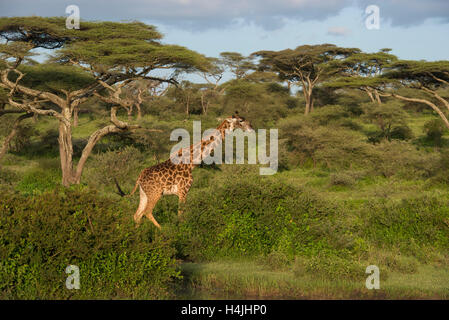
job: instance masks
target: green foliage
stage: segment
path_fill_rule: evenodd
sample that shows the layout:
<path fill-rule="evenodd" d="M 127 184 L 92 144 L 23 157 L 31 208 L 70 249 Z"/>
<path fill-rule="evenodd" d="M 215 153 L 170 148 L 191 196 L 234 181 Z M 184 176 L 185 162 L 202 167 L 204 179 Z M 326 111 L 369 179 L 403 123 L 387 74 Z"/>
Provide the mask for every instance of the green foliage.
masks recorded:
<path fill-rule="evenodd" d="M 326 106 L 318 109 L 314 111 L 311 115 L 311 120 L 314 124 L 321 125 L 328 125 L 336 122 L 345 118 L 349 117 L 350 113 L 348 109 L 343 106 L 339 105 L 326 105 Z"/>
<path fill-rule="evenodd" d="M 11 170 L 10 170 L 3 168 L 0 167 L 0 185 L 11 185 L 18 180 L 18 174 Z"/>
<path fill-rule="evenodd" d="M 277 183 L 247 177 L 241 180 L 236 176 L 229 179 L 232 183 L 224 183 L 213 190 L 205 189 L 193 190 L 189 195 L 185 220 L 179 227 L 181 236 L 178 240 L 178 247 L 182 249 L 182 253 L 192 259 L 210 260 L 220 257 L 226 258 L 237 257 L 254 257 L 277 250 L 289 256 L 299 252 L 310 254 L 318 250 L 330 248 L 330 242 L 322 238 L 323 234 L 319 225 L 325 220 L 331 221 L 335 210 L 330 204 L 321 202 L 313 196 L 301 190 Z"/>
<path fill-rule="evenodd" d="M 285 270 L 290 264 L 290 260 L 288 256 L 283 252 L 275 250 L 275 251 L 270 252 L 269 254 L 265 256 L 260 258 L 261 262 L 265 266 L 270 270 Z"/>
<path fill-rule="evenodd" d="M 391 247 L 398 247 L 402 249 L 404 253 L 410 253 L 419 257 L 419 250 L 424 246 L 430 246 L 448 251 L 449 247 L 449 230 L 447 225 L 449 216 L 449 207 L 446 200 L 441 200 L 424 196 L 408 200 L 404 200 L 399 203 L 386 203 L 381 201 L 373 202 L 366 206 L 362 212 L 364 219 L 364 234 L 369 240 L 378 245 L 382 244 Z"/>
<path fill-rule="evenodd" d="M 61 178 L 58 170 L 45 169 L 37 168 L 26 173 L 22 178 L 16 187 L 17 190 L 24 194 L 29 195 L 33 194 L 51 190 L 58 186 L 60 183 Z"/>
<path fill-rule="evenodd" d="M 308 160 L 312 160 L 314 165 L 320 163 L 329 168 L 344 168 L 357 165 L 363 166 L 370 162 L 371 146 L 364 142 L 361 135 L 351 130 L 336 126 L 316 126 L 308 123 L 305 118 L 300 120 L 292 118 L 284 121 L 280 124 L 282 138 L 286 139 L 287 146 L 291 152 L 295 155 L 299 164 L 305 164 Z M 317 117 L 317 121 L 325 121 L 334 117 L 333 111 L 328 114 L 325 113 Z"/>
<path fill-rule="evenodd" d="M 38 90 L 51 92 L 65 97 L 62 93 L 61 90 L 72 91 L 81 89 L 90 85 L 94 84 L 94 79 L 91 74 L 78 68 L 71 66 L 66 66 L 53 63 L 48 64 L 41 64 L 30 66 L 25 65 L 20 67 L 19 70 L 25 74 L 25 75 L 19 84 Z M 11 73 L 12 75 L 16 76 L 15 74 Z"/>
<path fill-rule="evenodd" d="M 356 261 L 352 261 L 333 255 L 327 255 L 323 256 L 319 256 L 308 258 L 296 257 L 295 261 L 292 268 L 293 272 L 296 277 L 301 277 L 307 275 L 311 275 L 312 277 L 328 279 L 350 279 L 362 281 L 366 277 L 365 270 L 366 266 L 361 263 Z"/>
<path fill-rule="evenodd" d="M 355 53 L 360 52 L 360 50 L 355 48 L 344 48 L 338 47 L 332 44 L 321 44 L 319 45 L 303 45 L 293 49 L 287 49 L 279 51 L 259 51 L 251 54 L 255 56 L 261 57 L 260 68 L 264 70 L 270 70 L 279 74 L 281 79 L 288 79 L 294 81 L 304 80 L 309 77 L 314 78 L 318 72 L 323 73 L 322 76 L 335 72 L 331 62 L 342 57 L 347 57 Z M 297 72 L 300 68 L 301 73 Z"/>
<path fill-rule="evenodd" d="M 151 229 L 144 227 L 136 229 L 129 213 L 132 209 L 123 202 L 119 206 L 109 200 L 98 197 L 94 191 L 87 189 L 57 189 L 37 196 L 25 197 L 7 192 L 2 192 L 0 196 L 0 295 L 2 299 L 127 299 L 164 298 L 169 295 L 168 286 L 170 280 L 179 276 L 173 256 L 174 252 L 169 243 Z M 65 268 L 69 265 L 77 265 L 80 270 L 80 290 L 69 290 L 65 288 L 66 273 Z"/>
<path fill-rule="evenodd" d="M 426 153 L 420 152 L 413 146 L 401 141 L 396 141 L 388 142 L 386 141 L 374 147 L 373 160 L 372 164 L 374 171 L 386 177 L 391 177 L 395 175 L 411 179 L 415 179 L 418 177 L 422 177 L 427 178 L 435 174 L 439 169 L 439 158 L 438 154 L 432 153 Z"/>
<path fill-rule="evenodd" d="M 133 186 L 136 179 L 139 173 L 143 168 L 144 156 L 139 150 L 131 146 L 130 146 L 117 150 L 112 150 L 105 152 L 92 155 L 88 165 L 87 165 L 85 177 L 88 183 L 102 190 L 115 190 L 115 180 L 122 186 L 125 185 L 128 187 Z M 135 177 L 132 179 L 129 177 Z"/>
<path fill-rule="evenodd" d="M 395 101 L 391 101 L 382 104 L 374 103 L 364 103 L 362 106 L 365 112 L 365 118 L 374 123 L 378 127 L 378 131 L 368 133 L 368 141 L 375 143 L 379 142 L 383 139 L 392 140 L 392 139 L 405 140 L 411 139 L 413 136 L 411 129 L 407 126 L 406 121 L 408 115 L 402 108 L 402 103 Z"/>
<path fill-rule="evenodd" d="M 356 182 L 356 178 L 352 175 L 345 172 L 338 172 L 336 173 L 332 173 L 330 176 L 330 184 L 336 186 L 351 186 L 355 184 Z"/>
<path fill-rule="evenodd" d="M 437 145 L 441 145 L 442 141 L 442 137 L 444 134 L 446 130 L 446 128 L 442 120 L 438 118 L 439 119 L 432 119 L 425 123 L 423 130 L 425 132 L 426 136 L 427 139 Z"/>

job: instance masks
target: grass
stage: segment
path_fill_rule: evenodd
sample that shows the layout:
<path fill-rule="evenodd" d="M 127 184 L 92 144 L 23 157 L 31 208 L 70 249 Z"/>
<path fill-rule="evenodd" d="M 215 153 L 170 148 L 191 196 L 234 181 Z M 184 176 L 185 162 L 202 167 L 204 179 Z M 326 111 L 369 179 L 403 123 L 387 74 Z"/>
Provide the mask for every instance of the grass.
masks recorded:
<path fill-rule="evenodd" d="M 427 265 L 420 265 L 415 274 L 407 274 L 396 272 L 389 273 L 387 279 L 382 279 L 382 270 L 380 274 L 380 290 L 368 290 L 365 286 L 365 280 L 368 274 L 360 274 L 360 280 L 343 279 L 339 278 L 317 277 L 312 273 L 296 276 L 292 270 L 269 270 L 264 266 L 252 261 L 232 262 L 184 263 L 181 268 L 183 276 L 185 277 L 183 290 L 180 290 L 179 299 L 316 299 L 449 299 L 449 270 Z M 190 288 L 186 291 L 186 285 Z"/>

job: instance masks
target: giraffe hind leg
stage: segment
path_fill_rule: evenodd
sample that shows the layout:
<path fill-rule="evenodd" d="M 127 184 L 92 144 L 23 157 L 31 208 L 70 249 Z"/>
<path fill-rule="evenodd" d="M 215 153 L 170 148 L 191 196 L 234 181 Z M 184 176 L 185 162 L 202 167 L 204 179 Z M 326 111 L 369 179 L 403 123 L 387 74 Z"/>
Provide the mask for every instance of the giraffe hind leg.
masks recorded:
<path fill-rule="evenodd" d="M 147 206 L 148 201 L 148 197 L 147 196 L 140 185 L 139 184 L 140 194 L 140 201 L 139 206 L 135 214 L 134 215 L 134 219 L 137 224 L 139 224 Z"/>

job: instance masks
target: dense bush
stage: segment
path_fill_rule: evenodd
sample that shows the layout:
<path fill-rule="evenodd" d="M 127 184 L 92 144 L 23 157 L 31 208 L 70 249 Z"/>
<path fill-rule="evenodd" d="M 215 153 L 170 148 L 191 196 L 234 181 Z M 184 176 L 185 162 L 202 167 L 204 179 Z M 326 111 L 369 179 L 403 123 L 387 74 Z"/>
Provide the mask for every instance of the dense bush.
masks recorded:
<path fill-rule="evenodd" d="M 364 117 L 368 120 L 376 125 L 378 130 L 368 133 L 369 142 L 377 143 L 385 139 L 391 141 L 392 139 L 403 140 L 407 140 L 412 138 L 413 134 L 406 122 L 408 115 L 403 109 L 403 105 L 401 102 L 395 101 L 390 101 L 381 104 L 375 103 L 363 103 L 362 107 L 365 113 Z"/>
<path fill-rule="evenodd" d="M 423 128 L 426 135 L 426 138 L 431 141 L 437 145 L 441 145 L 442 140 L 442 136 L 443 136 L 446 130 L 446 128 L 442 120 L 438 118 L 439 119 L 432 119 L 425 123 L 424 128 Z"/>
<path fill-rule="evenodd" d="M 117 181 L 121 186 L 132 187 L 137 179 L 139 173 L 144 167 L 144 155 L 137 149 L 131 146 L 116 150 L 112 150 L 92 155 L 87 165 L 85 173 L 85 182 L 102 190 L 115 190 L 115 181 Z"/>
<path fill-rule="evenodd" d="M 199 259 L 210 260 L 220 257 L 248 257 L 268 254 L 275 249 L 291 257 L 299 253 L 310 254 L 322 250 L 330 250 L 341 246 L 339 240 L 330 245 L 333 238 L 332 234 L 338 226 L 330 226 L 337 220 L 335 207 L 302 190 L 255 176 L 248 175 L 244 178 L 228 177 L 229 182 L 212 189 L 207 188 L 193 189 L 189 195 L 185 220 L 179 225 L 177 245 L 181 253 L 190 259 Z"/>
<path fill-rule="evenodd" d="M 331 185 L 340 186 L 351 186 L 355 184 L 356 182 L 356 177 L 353 175 L 347 172 L 339 172 L 335 173 L 330 174 L 330 183 Z"/>
<path fill-rule="evenodd" d="M 304 164 L 311 159 L 315 167 L 318 164 L 322 164 L 329 168 L 345 168 L 355 166 L 365 166 L 371 161 L 370 157 L 372 153 L 372 146 L 365 142 L 362 135 L 354 131 L 338 126 L 315 126 L 308 124 L 306 120 L 290 119 L 282 122 L 281 127 L 281 137 L 285 139 L 288 151 L 293 153 L 298 159 L 300 164 Z"/>
<path fill-rule="evenodd" d="M 18 178 L 18 174 L 11 170 L 5 169 L 0 167 L 0 184 L 3 185 L 10 185 L 14 183 Z"/>
<path fill-rule="evenodd" d="M 424 247 L 429 246 L 447 253 L 449 249 L 449 205 L 448 201 L 431 197 L 418 197 L 414 199 L 405 200 L 398 202 L 372 201 L 364 207 L 361 213 L 364 221 L 363 233 L 367 240 L 377 245 L 382 246 L 396 247 L 401 249 L 401 252 L 417 257 L 422 257 L 425 252 Z"/>
<path fill-rule="evenodd" d="M 393 141 L 391 142 L 385 141 L 375 146 L 372 165 L 375 173 L 388 177 L 395 175 L 407 178 L 414 178 L 421 177 L 428 178 L 435 174 L 439 169 L 439 155 L 436 153 L 427 153 L 416 149 L 414 146 L 401 141 Z"/>
<path fill-rule="evenodd" d="M 101 198 L 90 189 L 57 189 L 51 192 L 26 197 L 6 191 L 0 192 L 0 299 L 71 299 L 164 298 L 169 295 L 168 285 L 172 279 L 179 276 L 173 256 L 174 251 L 168 242 L 147 223 L 136 230 L 132 217 L 133 209 L 123 201 L 118 205 L 108 199 Z M 78 265 L 80 270 L 80 290 L 68 290 L 65 286 L 66 277 L 65 268 L 69 265 Z"/>
<path fill-rule="evenodd" d="M 16 189 L 27 195 L 46 191 L 51 190 L 60 185 L 61 180 L 60 171 L 55 169 L 50 169 L 36 168 L 31 170 L 24 175 L 16 187 Z"/>

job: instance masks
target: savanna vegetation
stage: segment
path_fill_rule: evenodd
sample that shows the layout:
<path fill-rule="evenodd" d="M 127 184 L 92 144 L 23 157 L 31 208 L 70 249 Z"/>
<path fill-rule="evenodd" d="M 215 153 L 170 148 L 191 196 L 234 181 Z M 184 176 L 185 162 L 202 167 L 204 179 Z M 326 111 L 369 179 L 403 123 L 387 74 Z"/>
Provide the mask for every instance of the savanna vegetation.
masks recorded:
<path fill-rule="evenodd" d="M 341 48 L 331 44 L 304 45 L 280 51 L 258 51 L 248 57 L 236 52 L 222 52 L 219 57 L 207 57 L 184 47 L 165 43 L 156 28 L 139 22 L 81 22 L 81 29 L 66 30 L 64 18 L 0 18 L 0 299 L 130 299 L 223 298 L 380 298 L 449 298 L 449 61 L 404 61 L 392 54 L 390 48 L 369 54 L 357 48 Z M 130 192 L 141 170 L 168 158 L 171 147 L 170 132 L 177 127 L 191 131 L 193 120 L 202 120 L 202 129 L 213 128 L 237 109 L 257 129 L 279 128 L 279 171 L 272 176 L 260 176 L 258 165 L 202 165 L 194 170 L 194 178 L 182 219 L 177 218 L 177 196 L 162 197 L 153 213 L 163 229 L 158 231 L 148 220 L 137 229 L 132 218 L 138 204 L 138 197 L 120 197 L 115 184 Z M 65 286 L 67 265 L 80 266 L 81 289 L 69 291 Z M 380 267 L 381 290 L 368 290 L 365 286 L 367 265 Z M 192 73 L 201 76 L 203 82 L 190 82 Z M 45 61 L 35 56 L 49 54 Z"/>

